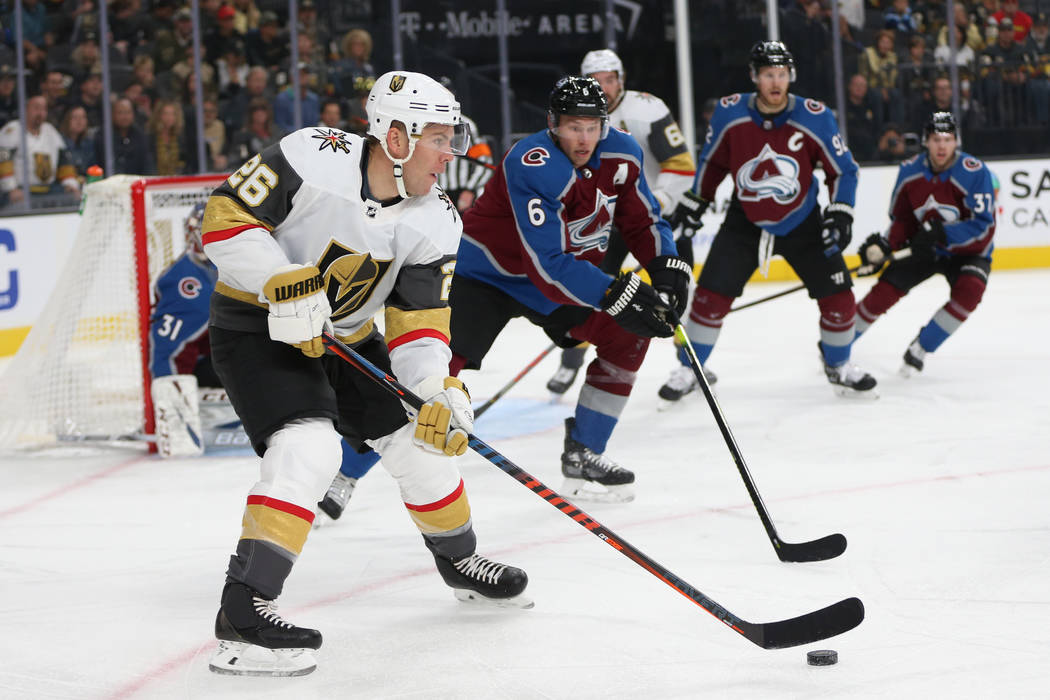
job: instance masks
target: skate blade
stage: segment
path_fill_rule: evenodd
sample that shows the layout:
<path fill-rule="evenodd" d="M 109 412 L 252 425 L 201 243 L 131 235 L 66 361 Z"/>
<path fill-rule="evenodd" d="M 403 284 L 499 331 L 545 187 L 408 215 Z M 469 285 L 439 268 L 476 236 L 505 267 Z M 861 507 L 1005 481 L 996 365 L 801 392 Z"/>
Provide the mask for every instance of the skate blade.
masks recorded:
<path fill-rule="evenodd" d="M 323 527 L 328 527 L 337 522 L 331 518 L 322 510 L 318 509 L 311 527 L 314 531 Z"/>
<path fill-rule="evenodd" d="M 613 486 L 606 486 L 582 479 L 565 477 L 561 493 L 575 501 L 594 503 L 626 503 L 634 500 L 633 484 L 628 484 Z"/>
<path fill-rule="evenodd" d="M 530 609 L 534 607 L 534 601 L 530 598 L 522 594 L 508 598 L 493 598 L 482 595 L 474 591 L 465 589 L 454 589 L 454 594 L 457 600 L 474 605 L 503 608 L 507 608 Z"/>
<path fill-rule="evenodd" d="M 918 370 L 912 366 L 906 363 L 904 363 L 898 371 L 899 376 L 906 379 L 909 379 L 919 374 L 921 370 Z"/>
<path fill-rule="evenodd" d="M 872 400 L 877 400 L 880 396 L 876 388 L 864 391 L 858 391 L 846 386 L 838 385 L 832 385 L 834 392 L 840 397 L 849 399 Z"/>
<path fill-rule="evenodd" d="M 307 675 L 315 670 L 317 665 L 313 650 L 304 648 L 286 649 L 269 649 L 244 642 L 220 641 L 219 646 L 209 662 L 209 669 L 216 674 L 264 677 L 286 677 Z"/>

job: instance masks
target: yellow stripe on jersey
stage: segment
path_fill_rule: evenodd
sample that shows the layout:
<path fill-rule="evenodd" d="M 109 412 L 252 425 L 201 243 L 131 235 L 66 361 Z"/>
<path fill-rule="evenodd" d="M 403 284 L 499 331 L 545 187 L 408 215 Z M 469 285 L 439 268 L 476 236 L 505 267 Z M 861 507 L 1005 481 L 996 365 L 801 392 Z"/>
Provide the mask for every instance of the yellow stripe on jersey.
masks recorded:
<path fill-rule="evenodd" d="M 216 281 L 215 292 L 222 295 L 236 300 L 254 305 L 267 310 L 269 305 L 258 300 L 258 295 L 247 291 L 237 289 L 221 281 Z"/>
<path fill-rule="evenodd" d="M 447 340 L 450 336 L 450 307 L 410 310 L 403 310 L 395 307 L 387 306 L 385 312 L 385 338 L 388 345 L 405 335 L 413 338 L 426 336 L 433 337 L 440 336 Z"/>
<path fill-rule="evenodd" d="M 449 532 L 466 525 L 470 519 L 470 508 L 462 480 L 456 490 L 444 499 L 434 503 L 420 506 L 406 503 L 406 508 L 420 532 L 424 534 L 439 534 Z"/>
<path fill-rule="evenodd" d="M 232 229 L 258 226 L 272 232 L 272 227 L 255 217 L 234 200 L 225 196 L 217 195 L 209 198 L 205 211 L 202 223 L 202 234 L 225 231 Z"/>
<path fill-rule="evenodd" d="M 682 152 L 671 157 L 666 160 L 661 162 L 661 170 L 666 170 L 682 172 L 694 172 L 696 168 L 692 155 L 688 152 Z"/>

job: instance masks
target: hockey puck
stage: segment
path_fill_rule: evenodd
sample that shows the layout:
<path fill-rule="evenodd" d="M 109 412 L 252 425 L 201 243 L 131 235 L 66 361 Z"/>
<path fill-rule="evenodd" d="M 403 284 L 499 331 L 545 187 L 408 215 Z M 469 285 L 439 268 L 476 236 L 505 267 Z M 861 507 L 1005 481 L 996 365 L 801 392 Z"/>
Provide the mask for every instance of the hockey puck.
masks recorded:
<path fill-rule="evenodd" d="M 836 651 L 832 650 L 815 650 L 807 653 L 807 663 L 812 666 L 827 666 L 836 664 L 838 660 L 838 655 Z"/>

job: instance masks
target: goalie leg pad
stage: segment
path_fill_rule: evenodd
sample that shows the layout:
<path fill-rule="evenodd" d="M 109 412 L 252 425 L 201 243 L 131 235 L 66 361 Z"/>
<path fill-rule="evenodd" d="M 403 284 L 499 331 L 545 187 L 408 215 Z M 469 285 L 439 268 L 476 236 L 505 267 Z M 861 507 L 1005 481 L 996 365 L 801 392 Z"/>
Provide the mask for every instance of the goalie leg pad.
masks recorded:
<path fill-rule="evenodd" d="M 197 378 L 193 375 L 169 375 L 152 379 L 151 392 L 154 408 L 155 430 L 158 454 L 162 457 L 175 457 L 198 456 L 204 453 L 204 442 L 199 407 Z"/>

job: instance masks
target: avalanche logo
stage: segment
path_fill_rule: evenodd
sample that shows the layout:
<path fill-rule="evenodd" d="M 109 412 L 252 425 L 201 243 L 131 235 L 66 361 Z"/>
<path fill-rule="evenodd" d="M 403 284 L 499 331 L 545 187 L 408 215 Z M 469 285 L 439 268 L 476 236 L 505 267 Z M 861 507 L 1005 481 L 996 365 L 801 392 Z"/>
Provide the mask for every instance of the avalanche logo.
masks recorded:
<path fill-rule="evenodd" d="M 727 108 L 732 106 L 736 104 L 740 101 L 741 97 L 740 93 L 736 93 L 731 95 L 720 98 L 720 103 L 722 107 Z"/>
<path fill-rule="evenodd" d="M 527 166 L 542 166 L 550 158 L 550 154 L 545 148 L 539 147 L 534 147 L 522 155 L 521 162 Z"/>
<path fill-rule="evenodd" d="M 200 280 L 191 276 L 180 278 L 178 285 L 178 292 L 183 298 L 190 299 L 194 299 L 200 296 L 203 285 Z"/>
<path fill-rule="evenodd" d="M 598 189 L 594 210 L 585 217 L 569 222 L 567 228 L 569 235 L 570 250 L 577 250 L 582 253 L 592 249 L 603 251 L 607 250 L 610 231 L 615 210 L 616 196 L 610 196 Z"/>
<path fill-rule="evenodd" d="M 736 176 L 736 184 L 740 201 L 759 201 L 771 197 L 777 204 L 786 205 L 792 202 L 799 194 L 801 187 L 798 177 L 800 167 L 797 160 L 789 156 L 778 153 L 771 148 L 769 144 L 765 144 L 759 155 L 743 164 L 739 169 Z"/>
<path fill-rule="evenodd" d="M 809 98 L 804 101 L 805 108 L 812 114 L 819 114 L 825 111 L 825 106 L 822 102 Z"/>
<path fill-rule="evenodd" d="M 924 221 L 931 212 L 935 214 L 945 223 L 951 223 L 959 220 L 960 216 L 960 212 L 958 208 L 954 206 L 940 202 L 931 194 L 922 205 L 914 210 L 915 217 L 919 222 Z"/>
<path fill-rule="evenodd" d="M 963 160 L 962 164 L 965 170 L 972 172 L 976 172 L 980 170 L 982 165 L 981 161 L 972 157 L 968 157 Z"/>

